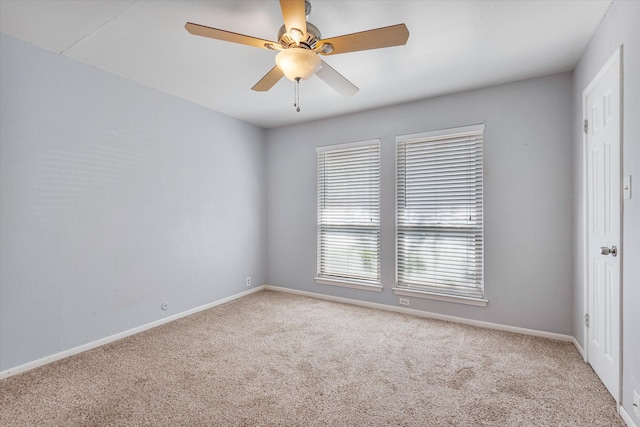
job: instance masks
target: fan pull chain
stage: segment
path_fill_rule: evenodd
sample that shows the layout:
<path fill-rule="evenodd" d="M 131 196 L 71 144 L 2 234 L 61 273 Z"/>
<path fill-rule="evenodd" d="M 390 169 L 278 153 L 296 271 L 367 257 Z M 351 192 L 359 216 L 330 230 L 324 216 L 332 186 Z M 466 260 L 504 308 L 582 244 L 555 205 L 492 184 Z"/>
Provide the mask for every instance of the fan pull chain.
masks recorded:
<path fill-rule="evenodd" d="M 299 112 L 300 112 L 299 99 L 299 86 L 300 78 L 296 78 L 295 80 L 294 93 L 294 107 L 297 107 L 296 111 Z"/>

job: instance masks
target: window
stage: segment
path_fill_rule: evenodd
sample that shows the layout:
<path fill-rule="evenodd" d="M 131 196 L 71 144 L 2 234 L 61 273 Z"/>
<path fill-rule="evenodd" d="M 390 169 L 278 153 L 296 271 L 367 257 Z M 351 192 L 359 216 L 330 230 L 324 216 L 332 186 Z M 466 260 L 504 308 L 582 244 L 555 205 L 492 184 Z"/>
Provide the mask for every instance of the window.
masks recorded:
<path fill-rule="evenodd" d="M 380 276 L 380 141 L 376 140 L 317 148 L 318 220 L 317 224 L 318 240 L 318 260 L 316 281 L 320 283 L 359 288 L 368 290 L 381 291 Z"/>
<path fill-rule="evenodd" d="M 422 293 L 458 297 L 469 300 L 480 300 L 484 297 L 483 280 L 483 124 L 461 128 L 397 137 L 396 215 L 397 287 L 393 291 L 402 295 L 403 291 L 414 291 L 418 296 Z M 474 305 L 486 305 L 486 299 L 482 302 Z"/>

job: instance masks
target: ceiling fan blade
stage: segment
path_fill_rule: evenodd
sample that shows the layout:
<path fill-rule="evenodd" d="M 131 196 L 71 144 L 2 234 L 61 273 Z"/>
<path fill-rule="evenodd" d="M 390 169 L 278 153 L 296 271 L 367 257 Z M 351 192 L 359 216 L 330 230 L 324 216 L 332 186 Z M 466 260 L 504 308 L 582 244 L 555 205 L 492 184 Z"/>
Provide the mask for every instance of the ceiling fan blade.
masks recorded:
<path fill-rule="evenodd" d="M 287 32 L 291 34 L 291 29 L 296 28 L 302 32 L 302 39 L 306 38 L 307 26 L 306 27 L 305 0 L 280 0 L 280 4 L 284 22 Z"/>
<path fill-rule="evenodd" d="M 269 46 L 278 45 L 277 42 L 270 41 L 223 30 L 209 27 L 198 24 L 187 22 L 185 25 L 186 30 L 190 33 L 196 35 L 210 38 L 225 41 L 237 43 L 256 47 L 269 49 Z"/>
<path fill-rule="evenodd" d="M 278 66 L 274 66 L 263 78 L 254 85 L 251 89 L 255 91 L 267 91 L 277 83 L 284 75 L 282 71 Z"/>
<path fill-rule="evenodd" d="M 404 45 L 407 41 L 409 36 L 409 32 L 405 24 L 398 24 L 392 26 L 384 27 L 366 31 L 324 39 L 319 42 L 320 48 L 316 48 L 319 54 L 330 55 L 358 51 Z M 334 50 L 323 49 L 322 45 L 330 44 Z"/>
<path fill-rule="evenodd" d="M 316 75 L 340 94 L 344 96 L 351 96 L 357 93 L 359 89 L 338 72 L 327 64 L 326 62 L 322 61 L 322 66 L 319 71 L 316 72 Z"/>

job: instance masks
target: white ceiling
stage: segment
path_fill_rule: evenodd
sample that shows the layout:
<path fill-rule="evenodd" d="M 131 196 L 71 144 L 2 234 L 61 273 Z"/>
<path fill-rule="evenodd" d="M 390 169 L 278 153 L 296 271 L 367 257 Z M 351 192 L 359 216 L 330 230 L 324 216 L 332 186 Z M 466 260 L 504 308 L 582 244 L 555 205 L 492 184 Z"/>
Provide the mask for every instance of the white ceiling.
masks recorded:
<path fill-rule="evenodd" d="M 176 0 L 135 1 L 131 0 L 0 0 L 0 31 L 82 62 L 265 128 L 291 124 L 544 75 L 572 70 L 612 0 L 489 1 L 313 0 L 309 20 L 319 28 L 325 38 L 405 22 L 410 32 L 408 45 L 325 57 L 325 61 L 361 89 L 355 96 L 344 98 L 315 76 L 300 84 L 301 113 L 293 108 L 293 83 L 284 78 L 265 94 L 250 89 L 274 64 L 275 52 L 191 35 L 183 27 L 187 21 L 275 41 L 282 21 L 279 3 L 275 0 L 196 1 Z"/>

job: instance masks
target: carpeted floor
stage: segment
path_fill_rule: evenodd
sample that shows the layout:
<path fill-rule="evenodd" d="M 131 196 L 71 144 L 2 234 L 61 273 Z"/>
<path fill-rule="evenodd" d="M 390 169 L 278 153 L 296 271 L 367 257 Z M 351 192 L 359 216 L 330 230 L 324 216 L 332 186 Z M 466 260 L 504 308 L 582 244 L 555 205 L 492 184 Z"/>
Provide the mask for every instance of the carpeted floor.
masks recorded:
<path fill-rule="evenodd" d="M 625 426 L 605 388 L 570 343 L 561 342 L 444 322 L 266 290 L 55 363 L 0 381 L 0 426 L 96 426 L 100 425 L 199 426 L 317 426 Z"/>

